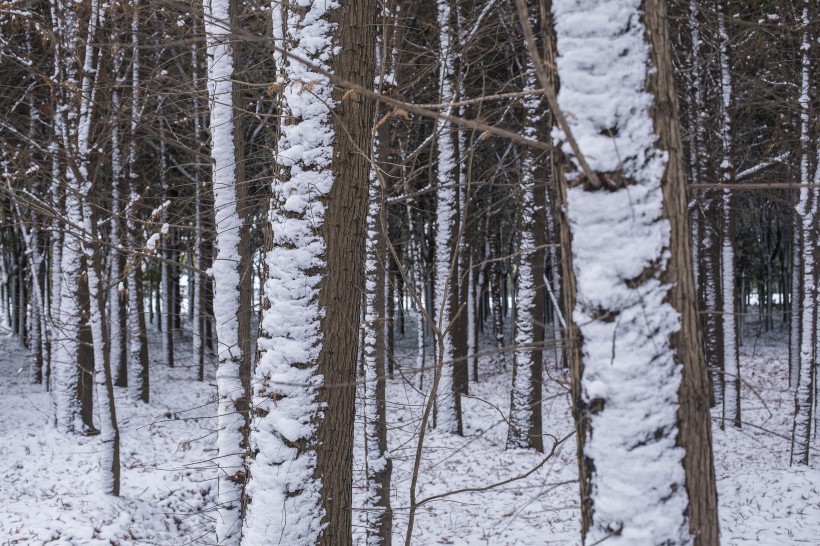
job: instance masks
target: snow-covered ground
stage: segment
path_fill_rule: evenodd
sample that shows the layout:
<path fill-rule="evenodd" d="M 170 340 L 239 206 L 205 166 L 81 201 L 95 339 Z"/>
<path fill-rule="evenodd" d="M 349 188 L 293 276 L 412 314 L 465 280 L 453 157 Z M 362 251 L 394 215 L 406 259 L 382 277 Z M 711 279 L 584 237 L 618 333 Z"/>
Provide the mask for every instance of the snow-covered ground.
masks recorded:
<path fill-rule="evenodd" d="M 98 438 L 59 435 L 51 424 L 51 401 L 41 387 L 28 384 L 25 370 L 30 358 L 11 337 L 0 340 L 0 544 L 101 545 L 156 545 L 213 544 L 214 506 L 217 473 L 213 463 L 215 415 L 213 378 L 197 383 L 195 368 L 185 366 L 188 342 L 179 341 L 176 368 L 170 369 L 156 361 L 152 369 L 150 405 L 129 400 L 125 392 L 118 392 L 117 409 L 122 435 L 123 489 L 119 500 L 97 493 Z M 786 335 L 781 332 L 747 340 L 742 349 L 744 429 L 719 429 L 715 420 L 714 437 L 723 545 L 820 545 L 820 471 L 788 466 L 794 397 L 788 392 Z M 459 493 L 424 504 L 417 512 L 413 544 L 493 545 L 580 544 L 574 437 L 557 447 L 555 454 L 530 476 L 486 491 Z M 482 487 L 526 473 L 544 460 L 544 455 L 519 450 L 505 451 L 510 375 L 498 358 L 487 357 L 480 362 L 480 382 L 470 385 L 472 395 L 464 400 L 464 438 L 430 432 L 426 438 L 417 495 L 418 500 L 457 489 Z M 393 472 L 394 543 L 404 543 L 410 484 L 422 403 L 413 374 L 415 329 L 408 321 L 406 338 L 398 338 L 397 356 L 402 370 L 387 386 Z M 545 381 L 544 432 L 561 439 L 573 430 L 563 375 L 550 365 Z M 353 515 L 357 542 L 363 544 L 363 513 Z M 363 490 L 363 474 L 358 466 L 354 503 Z M 152 358 L 162 354 L 158 345 L 152 347 Z M 813 452 L 815 469 L 820 454 Z"/>
<path fill-rule="evenodd" d="M 125 390 L 116 389 L 116 407 L 121 433 L 122 490 L 120 499 L 99 494 L 99 437 L 65 436 L 57 433 L 52 423 L 52 403 L 44 388 L 27 383 L 26 369 L 29 359 L 13 338 L 3 338 L 0 342 L 0 454 L 0 544 L 99 545 L 130 544 L 167 546 L 206 542 L 211 539 L 216 472 L 210 459 L 215 455 L 214 386 L 196 381 L 196 369 L 191 367 L 168 368 L 155 362 L 151 369 L 151 404 L 130 400 Z M 162 354 L 159 345 L 152 346 L 152 356 Z"/>

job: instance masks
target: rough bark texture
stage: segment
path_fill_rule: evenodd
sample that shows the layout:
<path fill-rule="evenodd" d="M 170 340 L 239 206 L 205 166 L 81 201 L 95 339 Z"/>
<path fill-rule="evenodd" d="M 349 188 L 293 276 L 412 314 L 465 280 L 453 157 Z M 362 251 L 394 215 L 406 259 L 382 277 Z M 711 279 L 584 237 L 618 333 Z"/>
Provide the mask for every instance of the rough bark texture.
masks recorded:
<path fill-rule="evenodd" d="M 89 325 L 90 309 L 90 304 L 87 271 L 88 263 L 85 256 L 81 254 L 80 263 L 81 274 L 78 281 L 77 293 L 79 304 L 79 317 L 74 320 L 79 320 L 79 349 L 77 355 L 77 362 L 79 374 L 78 385 L 78 397 L 80 401 L 83 430 L 87 435 L 95 432 L 93 415 L 94 405 L 93 399 L 94 395 L 94 349 L 91 329 Z"/>
<path fill-rule="evenodd" d="M 665 3 L 661 0 L 645 0 L 641 6 L 649 48 L 649 66 L 653 68 L 647 71 L 646 89 L 655 99 L 650 112 L 658 139 L 654 145 L 667 153 L 665 172 L 660 182 L 663 196 L 661 221 L 667 222 L 670 228 L 668 246 L 669 261 L 658 271 L 651 265 L 640 278 L 631 281 L 639 284 L 656 274 L 661 282 L 671 287 L 665 298 L 680 317 L 680 329 L 671 334 L 668 343 L 681 378 L 678 388 L 676 445 L 684 451 L 682 463 L 688 500 L 683 516 L 688 524 L 688 535 L 667 544 L 693 543 L 700 546 L 719 545 L 714 470 L 711 453 L 711 434 L 708 380 L 699 340 L 698 319 L 695 304 L 696 295 L 691 266 L 690 237 L 676 97 L 673 85 L 673 73 Z M 625 544 L 618 522 L 598 521 L 594 501 L 597 497 L 596 464 L 605 464 L 591 459 L 587 447 L 595 433 L 591 423 L 608 408 L 607 400 L 590 397 L 586 390 L 593 385 L 583 380 L 588 349 L 577 324 L 569 324 L 567 331 L 567 352 L 571 362 L 573 379 L 572 390 L 579 448 L 582 530 L 584 537 L 595 527 L 597 540 L 608 529 L 606 538 Z M 584 310 L 577 306 L 577 282 L 571 256 L 565 251 L 563 262 L 564 302 L 567 309 Z M 560 214 L 561 241 L 565 249 L 573 248 L 573 239 L 566 214 Z M 564 211 L 567 204 L 567 178 L 559 167 L 557 196 Z M 648 538 L 647 544 L 659 544 L 665 540 Z M 559 166 L 567 164 L 558 157 Z"/>
<path fill-rule="evenodd" d="M 323 344 L 318 361 L 318 373 L 324 376 L 324 388 L 319 390 L 319 403 L 326 406 L 325 417 L 318 426 L 317 476 L 322 482 L 321 497 L 325 512 L 323 522 L 328 524 L 318 542 L 324 546 L 347 546 L 352 544 L 352 458 L 355 405 L 355 371 L 361 303 L 360 290 L 363 272 L 370 163 L 362 151 L 370 149 L 374 103 L 355 94 L 336 89 L 333 97 L 339 101 L 333 117 L 335 136 L 332 166 L 336 179 L 328 197 L 328 207 L 322 231 L 327 245 L 326 252 L 327 273 L 321 284 L 319 303 L 326 313 L 321 325 Z M 332 64 L 334 71 L 341 79 L 368 86 L 372 84 L 375 71 L 375 56 L 371 44 L 375 43 L 375 3 L 371 0 L 343 0 L 331 16 L 338 25 L 337 36 L 340 52 Z"/>
<path fill-rule="evenodd" d="M 675 285 L 670 294 L 671 303 L 681 315 L 681 330 L 672 338 L 672 345 L 683 367 L 679 396 L 678 418 L 679 422 L 678 443 L 685 451 L 683 462 L 689 503 L 688 510 L 689 527 L 695 546 L 715 546 L 719 544 L 715 473 L 712 455 L 711 420 L 709 409 L 709 382 L 701 348 L 691 256 L 682 144 L 680 139 L 678 107 L 675 89 L 665 0 L 646 0 L 644 4 L 646 25 L 651 46 L 651 57 L 656 71 L 648 76 L 647 87 L 655 96 L 654 122 L 660 148 L 669 152 L 666 176 L 663 185 L 665 215 L 672 227 L 670 250 L 672 254 L 664 280 Z"/>

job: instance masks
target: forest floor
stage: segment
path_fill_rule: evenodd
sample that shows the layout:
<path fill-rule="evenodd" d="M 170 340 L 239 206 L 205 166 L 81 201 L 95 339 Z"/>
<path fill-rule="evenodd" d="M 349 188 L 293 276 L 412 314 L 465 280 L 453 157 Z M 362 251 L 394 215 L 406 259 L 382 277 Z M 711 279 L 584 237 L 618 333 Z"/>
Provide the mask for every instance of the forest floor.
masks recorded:
<path fill-rule="evenodd" d="M 51 425 L 52 401 L 41 386 L 28 384 L 26 371 L 31 357 L 12 338 L 0 339 L 0 545 L 156 545 L 213 544 L 213 512 L 217 470 L 214 465 L 215 393 L 212 374 L 205 382 L 196 382 L 196 369 L 183 365 L 190 360 L 189 343 L 180 341 L 175 369 L 153 359 L 150 405 L 133 401 L 117 389 L 117 409 L 122 437 L 123 495 L 117 499 L 99 494 L 99 438 L 60 435 Z M 723 545 L 781 545 L 820 544 L 820 470 L 788 466 L 794 397 L 788 391 L 786 334 L 780 331 L 749 338 L 741 348 L 743 427 L 720 429 L 716 420 L 713 432 Z M 563 442 L 543 465 L 528 476 L 485 491 L 463 492 L 432 501 L 418 508 L 413 545 L 579 545 L 577 474 L 574 437 Z M 527 473 L 545 460 L 545 455 L 523 450 L 505 451 L 509 397 L 511 354 L 505 364 L 497 354 L 480 359 L 479 382 L 470 384 L 470 396 L 464 398 L 464 438 L 431 431 L 426 437 L 417 490 L 417 499 L 465 488 L 480 488 Z M 397 337 L 397 374 L 388 385 L 389 442 L 393 459 L 394 544 L 403 543 L 407 525 L 410 484 L 423 400 L 417 389 L 420 381 L 411 371 L 415 365 L 415 329 L 409 320 L 406 337 Z M 545 381 L 544 426 L 546 448 L 573 431 L 563 373 L 548 365 Z M 357 443 L 354 506 L 360 506 L 363 492 L 362 451 Z M 363 544 L 363 512 L 353 514 L 357 544 Z M 151 355 L 161 355 L 160 346 L 151 345 Z M 820 467 L 816 450 L 812 466 Z M 433 375 L 425 373 L 425 386 Z"/>

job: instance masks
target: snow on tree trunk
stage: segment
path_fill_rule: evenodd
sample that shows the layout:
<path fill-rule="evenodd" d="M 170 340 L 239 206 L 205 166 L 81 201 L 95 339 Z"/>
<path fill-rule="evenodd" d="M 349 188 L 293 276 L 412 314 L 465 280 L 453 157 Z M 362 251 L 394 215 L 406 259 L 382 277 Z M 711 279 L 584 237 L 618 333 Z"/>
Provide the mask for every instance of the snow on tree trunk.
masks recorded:
<path fill-rule="evenodd" d="M 690 57 L 690 70 L 689 81 L 691 85 L 691 103 L 689 115 L 690 130 L 692 134 L 692 144 L 690 148 L 690 160 L 691 184 L 701 183 L 705 170 L 704 162 L 707 156 L 704 147 L 704 95 L 702 83 L 701 47 L 702 43 L 698 18 L 699 9 L 696 0 L 690 0 L 689 7 L 689 20 L 691 44 Z M 692 228 L 692 244 L 695 281 L 696 287 L 698 284 L 699 265 L 700 231 L 699 227 L 700 217 L 698 207 L 700 195 L 690 202 L 690 216 Z"/>
<path fill-rule="evenodd" d="M 712 396 L 715 403 L 723 403 L 724 384 L 726 379 L 724 374 L 723 323 L 720 311 L 721 305 L 720 256 L 718 251 L 719 231 L 716 232 L 711 217 L 704 218 L 701 257 L 703 262 L 704 306 L 705 315 L 703 321 L 704 352 L 707 365 L 710 371 L 712 386 Z M 707 213 L 717 211 L 712 197 L 706 197 L 707 202 L 704 207 Z"/>
<path fill-rule="evenodd" d="M 128 360 L 128 383 L 134 397 L 148 404 L 150 398 L 150 380 L 148 364 L 148 348 L 143 296 L 143 274 L 139 257 L 132 257 L 128 272 L 128 302 L 129 310 L 127 323 L 130 337 Z M 139 18 L 140 14 L 139 1 L 135 0 L 132 6 L 131 33 L 132 61 L 131 82 L 131 113 L 129 138 L 130 142 L 128 162 L 128 176 L 129 202 L 125 209 L 129 242 L 131 250 L 141 250 L 142 229 L 141 224 L 137 222 L 137 207 L 141 197 L 138 192 L 137 154 L 137 129 L 141 119 L 142 109 L 140 98 L 140 67 Z"/>
<path fill-rule="evenodd" d="M 79 327 L 78 287 L 80 275 L 80 254 L 78 226 L 81 225 L 79 196 L 73 191 L 68 191 L 65 198 L 65 216 L 67 223 L 64 227 L 64 239 L 61 247 L 60 276 L 56 282 L 60 283 L 60 301 L 57 321 L 60 326 L 53 359 L 54 375 L 54 391 L 57 429 L 63 432 L 78 432 L 82 430 L 78 394 L 79 370 L 77 364 L 77 356 L 79 352 Z"/>
<path fill-rule="evenodd" d="M 29 378 L 31 382 L 37 384 L 42 382 L 43 376 L 46 340 L 48 332 L 44 318 L 43 277 L 44 258 L 40 246 L 40 221 L 38 212 L 31 207 L 26 212 L 17 200 L 11 199 L 12 217 L 21 249 L 20 263 L 28 264 L 28 268 L 32 295 L 30 299 L 31 313 L 31 332 L 29 345 L 34 357 L 29 366 Z M 9 170 L 8 161 L 3 157 L 3 177 L 8 190 L 13 194 L 15 185 L 25 182 L 13 178 Z M 31 104 L 32 115 L 29 136 L 34 139 L 33 125 L 39 121 L 36 108 Z M 31 192 L 34 196 L 38 194 L 39 179 L 35 177 Z M 30 172 L 36 172 L 37 165 L 32 163 Z"/>
<path fill-rule="evenodd" d="M 722 309 L 724 368 L 726 376 L 724 380 L 723 415 L 724 422 L 730 419 L 735 427 L 741 427 L 740 388 L 740 375 L 735 312 L 735 269 L 733 219 L 731 196 L 731 190 L 724 188 L 722 204 L 721 255 Z M 718 22 L 721 77 L 721 101 L 720 134 L 723 156 L 720 166 L 721 178 L 722 183 L 732 183 L 734 179 L 734 168 L 732 164 L 732 145 L 730 108 L 732 99 L 732 87 L 729 69 L 728 43 L 723 2 L 719 2 Z"/>
<path fill-rule="evenodd" d="M 316 431 L 323 413 L 317 399 L 324 382 L 318 371 L 318 357 L 322 347 L 321 322 L 324 312 L 318 302 L 322 272 L 327 268 L 323 256 L 327 244 L 320 232 L 326 212 L 325 200 L 335 180 L 330 169 L 334 139 L 329 108 L 333 108 L 332 88 L 327 78 L 292 60 L 283 69 L 282 106 L 294 123 L 282 123 L 277 160 L 285 174 L 284 179 L 274 183 L 270 215 L 275 244 L 265 257 L 268 270 L 258 344 L 260 355 L 254 375 L 253 410 L 251 428 L 251 448 L 257 454 L 249 463 L 250 478 L 246 490 L 249 500 L 243 531 L 243 544 L 250 546 L 266 544 L 273 539 L 296 546 L 317 544 L 323 529 L 322 483 L 317 477 Z M 327 20 L 331 5 L 314 1 L 303 8 L 274 5 L 274 37 L 277 46 L 327 67 L 327 60 L 333 57 L 331 41 L 335 26 Z M 311 82 L 310 93 L 301 92 L 305 82 Z"/>
<path fill-rule="evenodd" d="M 606 543 L 614 545 L 717 544 L 717 525 L 705 367 L 699 351 L 686 203 L 665 4 L 655 0 L 556 0 L 553 4 L 558 51 L 557 66 L 561 84 L 558 100 L 580 149 L 593 172 L 584 172 L 561 131 L 555 130 L 559 145 L 574 163 L 567 166 L 566 219 L 563 238 L 571 251 L 567 300 L 574 303 L 572 317 L 577 336 L 573 336 L 574 397 L 580 449 L 583 533 L 586 544 Z"/>
<path fill-rule="evenodd" d="M 218 396 L 218 441 L 219 486 L 217 500 L 219 507 L 216 528 L 217 541 L 221 544 L 238 544 L 241 536 L 241 508 L 243 486 L 245 482 L 243 438 L 242 429 L 246 424 L 246 415 L 241 414 L 239 406 L 246 395 L 240 376 L 242 357 L 240 345 L 238 316 L 240 295 L 240 275 L 238 266 L 241 220 L 237 210 L 237 189 L 232 78 L 234 73 L 234 63 L 229 0 L 213 0 L 206 6 L 205 21 L 208 55 L 208 87 L 210 108 L 211 152 L 213 163 L 213 186 L 217 253 L 212 267 L 214 282 L 214 316 L 216 324 L 218 345 L 218 364 L 216 377 Z"/>
<path fill-rule="evenodd" d="M 193 302 L 191 306 L 192 328 L 192 354 L 197 370 L 199 380 L 203 382 L 205 373 L 205 355 L 203 339 L 204 331 L 204 322 L 202 305 L 203 301 L 203 285 L 205 278 L 201 272 L 204 265 L 203 254 L 203 231 L 204 227 L 202 218 L 203 210 L 202 171 L 199 160 L 197 160 L 195 175 L 196 179 L 194 193 L 194 240 L 193 244 L 194 268 L 189 274 L 193 276 Z M 200 88 L 199 65 L 200 60 L 196 44 L 191 44 L 192 85 L 194 90 L 193 108 L 194 124 L 194 131 L 198 143 L 202 133 L 202 121 L 199 96 Z M 199 28 L 195 20 L 195 30 Z"/>
<path fill-rule="evenodd" d="M 377 293 L 382 287 L 378 277 L 383 275 L 384 253 L 382 249 L 385 244 L 383 232 L 380 225 L 385 221 L 382 210 L 382 191 L 377 178 L 370 183 L 370 203 L 368 217 L 368 236 L 366 246 L 365 279 L 365 318 L 363 326 L 365 332 L 364 345 L 364 383 L 365 460 L 366 490 L 363 509 L 366 515 L 367 546 L 389 545 L 391 541 L 392 513 L 390 506 L 390 482 L 392 463 L 387 447 L 385 384 L 385 327 L 383 318 L 379 314 Z"/>
<path fill-rule="evenodd" d="M 693 223 L 692 251 L 699 250 L 698 255 L 694 257 L 695 271 L 702 271 L 703 303 L 703 345 L 707 365 L 710 369 L 713 398 L 718 404 L 723 401 L 724 361 L 722 319 L 719 309 L 721 282 L 719 277 L 720 267 L 716 245 L 719 239 L 716 235 L 713 223 L 713 216 L 716 210 L 715 198 L 707 192 L 698 195 L 703 213 L 703 218 L 696 205 L 692 218 L 700 222 L 700 229 L 696 229 Z M 707 169 L 705 162 L 708 155 L 706 150 L 705 119 L 707 114 L 705 110 L 701 52 L 702 41 L 698 16 L 700 11 L 698 3 L 694 0 L 689 3 L 689 19 L 691 43 L 691 68 L 692 102 L 690 110 L 690 121 L 693 141 L 690 151 L 690 166 L 693 184 L 702 183 Z M 702 262 L 704 268 L 699 267 Z"/>
<path fill-rule="evenodd" d="M 80 244 L 82 220 L 80 198 L 72 170 L 66 166 L 64 174 L 60 168 L 58 176 L 65 174 L 66 188 L 63 213 L 64 222 L 60 222 L 57 227 L 63 234 L 63 243 L 60 248 L 59 281 L 59 306 L 58 323 L 60 327 L 54 360 L 55 385 L 54 394 L 57 428 L 62 432 L 81 432 L 83 428 L 78 394 L 79 372 L 77 357 L 80 351 L 79 336 L 79 287 L 81 271 Z M 67 51 L 76 51 L 76 42 L 79 38 L 79 23 L 76 13 L 60 0 L 53 0 L 51 8 L 58 45 L 55 57 L 55 80 L 70 82 L 76 88 L 77 67 Z M 60 86 L 56 99 L 55 137 L 60 143 L 60 151 L 66 155 L 71 153 L 71 133 L 76 124 L 77 114 L 73 104 L 73 94 L 69 91 L 70 85 Z"/>
<path fill-rule="evenodd" d="M 405 208 L 406 220 L 409 232 L 409 250 L 411 258 L 411 275 L 413 280 L 411 289 L 417 294 L 422 305 L 417 308 L 415 370 L 419 378 L 419 389 L 423 391 L 423 384 L 425 360 L 425 332 L 426 320 L 424 316 L 422 307 L 424 298 L 423 291 L 422 253 L 420 249 L 419 233 L 416 222 L 413 216 L 413 204 L 418 208 L 418 203 L 412 203 L 409 198 Z M 410 195 L 411 191 L 406 178 L 405 181 L 405 194 Z"/>
<path fill-rule="evenodd" d="M 96 29 L 103 24 L 103 14 L 97 1 L 93 0 L 91 18 L 87 33 L 85 71 L 82 102 L 88 105 L 81 124 L 84 131 L 80 136 L 78 148 L 80 159 L 80 172 L 82 176 L 83 216 L 85 232 L 90 240 L 83 243 L 86 256 L 90 307 L 89 325 L 92 333 L 95 367 L 94 371 L 97 388 L 96 402 L 98 407 L 101 449 L 101 476 L 103 492 L 119 496 L 120 487 L 119 432 L 116 416 L 110 358 L 104 319 L 105 307 L 104 288 L 101 281 L 102 259 L 97 232 L 97 222 L 92 207 L 92 181 L 88 168 L 91 150 L 89 139 L 91 120 L 96 96 L 96 68 L 92 70 L 95 49 L 93 45 L 97 42 Z M 119 323 L 119 315 L 114 315 L 115 320 Z"/>
<path fill-rule="evenodd" d="M 55 215 L 51 222 L 50 240 L 51 244 L 51 257 L 50 261 L 51 269 L 50 282 L 51 286 L 48 313 L 49 327 L 53 332 L 51 336 L 49 362 L 45 374 L 46 389 L 50 391 L 52 387 L 52 372 L 54 368 L 55 355 L 57 350 L 59 335 L 55 335 L 58 329 L 55 325 L 60 316 L 62 281 L 62 245 L 63 237 L 59 215 Z M 64 202 L 61 196 L 60 189 L 62 185 L 60 176 L 59 149 L 58 141 L 59 137 L 58 131 L 54 131 L 53 141 L 48 150 L 52 155 L 51 188 L 50 186 L 51 205 L 55 211 L 62 211 Z M 56 124 L 59 117 L 52 123 Z"/>
<path fill-rule="evenodd" d="M 460 417 L 456 411 L 458 393 L 454 391 L 453 330 L 450 323 L 453 317 L 451 305 L 451 293 L 457 289 L 454 271 L 457 263 L 454 253 L 454 241 L 456 229 L 456 199 L 457 165 L 455 158 L 453 124 L 439 119 L 436 124 L 437 167 L 435 253 L 436 257 L 434 306 L 437 329 L 437 352 L 436 375 L 440 376 L 436 393 L 436 413 L 435 426 L 441 430 L 458 434 L 461 428 Z M 445 114 L 451 114 L 453 109 L 448 103 L 455 100 L 453 80 L 455 76 L 451 43 L 451 17 L 450 0 L 437 0 L 437 17 L 439 36 L 439 74 L 440 100 Z"/>
<path fill-rule="evenodd" d="M 91 204 L 92 194 L 92 182 L 89 165 L 92 146 L 90 141 L 92 120 L 96 104 L 97 82 L 97 31 L 103 21 L 103 14 L 99 2 L 92 0 L 87 29 L 81 85 L 79 87 L 79 112 L 76 128 L 72 128 L 72 138 L 67 147 L 73 152 L 72 165 L 67 169 L 69 193 L 78 193 L 84 237 L 80 242 L 82 250 L 85 254 L 89 304 L 89 327 L 92 339 L 94 362 L 94 376 L 98 391 L 95 399 L 98 405 L 101 448 L 101 468 L 102 488 L 104 493 L 119 495 L 119 435 L 114 406 L 113 387 L 103 314 L 105 310 L 103 288 L 100 278 L 102 261 L 97 236 L 97 224 Z"/>
<path fill-rule="evenodd" d="M 800 311 L 802 303 L 801 298 L 801 248 L 800 243 L 803 226 L 801 222 L 795 221 L 792 229 L 791 254 L 791 283 L 790 298 L 791 302 L 790 317 L 789 348 L 789 387 L 794 392 L 797 388 L 800 364 L 801 315 Z"/>
<path fill-rule="evenodd" d="M 801 130 L 800 196 L 796 209 L 802 228 L 801 238 L 802 272 L 800 316 L 801 320 L 799 351 L 799 363 L 795 399 L 795 413 L 792 440 L 791 463 L 807 465 L 809 461 L 812 416 L 814 408 L 814 386 L 817 354 L 815 350 L 817 315 L 817 281 L 815 269 L 816 233 L 815 219 L 820 196 L 816 188 L 808 188 L 811 181 L 809 168 L 812 145 L 810 138 L 810 66 L 809 0 L 805 0 L 802 14 L 801 67 L 801 82 L 799 103 L 801 118 L 800 122 Z M 820 183 L 820 162 L 814 176 L 814 184 Z"/>
<path fill-rule="evenodd" d="M 478 355 L 477 333 L 478 331 L 476 317 L 476 276 L 474 272 L 474 259 L 473 252 L 470 251 L 467 276 L 468 282 L 468 298 L 466 302 L 467 324 L 467 347 L 468 365 L 472 361 L 474 373 L 472 381 L 477 381 L 477 365 Z"/>
<path fill-rule="evenodd" d="M 541 351 L 536 349 L 534 331 L 540 310 L 536 310 L 536 294 L 533 257 L 535 253 L 534 220 L 535 216 L 534 191 L 536 165 L 533 150 L 524 150 L 521 168 L 521 203 L 518 223 L 519 253 L 516 258 L 518 269 L 515 302 L 515 341 L 509 426 L 507 440 L 507 448 L 532 448 L 543 452 L 541 424 Z M 526 116 L 525 136 L 534 140 L 538 138 L 537 126 L 539 115 L 540 99 L 536 96 L 529 96 L 524 101 Z M 528 62 L 527 90 L 534 90 L 536 85 L 534 66 Z"/>
<path fill-rule="evenodd" d="M 30 210 L 31 226 L 28 236 L 27 251 L 29 258 L 31 277 L 31 284 L 33 295 L 31 302 L 32 308 L 32 337 L 35 360 L 32 369 L 31 380 L 35 383 L 42 383 L 44 372 L 48 359 L 48 348 L 51 334 L 46 317 L 46 262 L 43 250 L 44 234 L 41 228 L 43 219 L 41 213 L 35 209 Z M 36 104 L 37 98 L 33 93 L 29 98 L 29 137 L 34 141 L 42 121 L 39 110 Z M 36 176 L 32 183 L 32 193 L 39 196 L 42 191 L 42 177 Z M 30 167 L 32 171 L 40 169 L 35 159 L 32 155 Z M 32 41 L 28 31 L 26 36 L 28 44 Z"/>
<path fill-rule="evenodd" d="M 121 280 L 120 234 L 121 192 L 124 176 L 124 170 L 120 124 L 118 119 L 113 119 L 111 127 L 111 214 L 109 240 L 111 246 L 110 263 L 110 281 L 108 291 L 108 299 L 110 307 L 109 349 L 110 359 L 116 386 L 128 387 L 127 361 L 124 357 L 123 336 L 121 325 L 123 284 Z M 119 45 L 115 43 L 113 72 L 117 78 L 112 93 L 112 110 L 118 113 L 121 109 L 121 89 L 124 79 L 120 74 L 122 62 L 122 52 Z"/>
<path fill-rule="evenodd" d="M 261 354 L 251 383 L 254 387 L 252 413 L 247 511 L 243 531 L 244 546 L 278 543 L 293 545 L 351 546 L 352 460 L 356 367 L 366 231 L 367 197 L 370 163 L 360 151 L 372 149 L 371 133 L 374 111 L 372 102 L 355 93 L 334 88 L 327 76 L 299 63 L 302 58 L 343 79 L 371 88 L 375 74 L 374 43 L 377 11 L 372 1 L 361 0 L 332 3 L 321 0 L 289 4 L 273 21 L 283 21 L 284 68 L 281 86 L 283 113 L 277 160 L 282 176 L 274 181 L 270 218 L 274 243 L 265 258 L 268 270 L 258 346 Z"/>
<path fill-rule="evenodd" d="M 119 432 L 116 416 L 109 352 L 106 340 L 107 336 L 104 318 L 105 305 L 103 293 L 104 287 L 100 280 L 101 264 L 100 248 L 96 238 L 96 219 L 90 202 L 92 198 L 90 191 L 92 184 L 87 179 L 84 184 L 83 199 L 83 207 L 84 225 L 86 233 L 95 235 L 91 242 L 85 242 L 84 247 L 87 263 L 88 286 L 90 302 L 90 314 L 89 325 L 92 334 L 94 354 L 94 377 L 97 390 L 95 398 L 99 415 L 100 443 L 101 485 L 104 493 L 119 496 L 120 487 Z"/>

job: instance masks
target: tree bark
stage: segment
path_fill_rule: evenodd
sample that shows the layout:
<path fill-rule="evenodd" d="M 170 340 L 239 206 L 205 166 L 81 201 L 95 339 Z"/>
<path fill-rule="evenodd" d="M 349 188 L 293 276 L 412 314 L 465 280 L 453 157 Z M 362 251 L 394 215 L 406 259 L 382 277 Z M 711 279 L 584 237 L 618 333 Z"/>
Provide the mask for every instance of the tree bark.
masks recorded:
<path fill-rule="evenodd" d="M 567 309 L 574 309 L 568 339 L 573 372 L 574 411 L 578 433 L 584 543 L 715 545 L 719 543 L 706 369 L 700 348 L 678 118 L 665 4 L 659 0 L 603 0 L 584 2 L 584 8 L 569 0 L 553 1 L 559 56 L 557 63 L 562 88 L 557 100 L 563 111 L 577 116 L 568 122 L 583 152 L 590 145 L 598 146 L 596 155 L 586 157 L 602 186 L 597 188 L 573 154 L 559 172 L 559 196 L 563 196 L 562 241 L 568 251 L 564 256 L 564 290 Z M 593 127 L 614 121 L 599 119 L 583 106 L 604 89 L 623 104 L 642 105 L 615 115 L 613 128 L 601 133 Z M 587 64 L 589 46 L 603 55 L 606 51 L 626 52 L 601 58 L 593 75 Z M 633 67 L 630 78 L 613 81 L 607 74 L 624 62 Z M 611 25 L 600 27 L 579 24 L 595 15 L 608 13 Z M 659 243 L 651 249 L 646 243 L 648 236 Z M 630 161 L 639 152 L 644 159 L 638 164 Z M 617 6 L 619 24 L 611 20 Z M 633 494 L 624 497 L 625 483 Z M 642 211 L 640 219 L 634 214 L 635 206 Z"/>
<path fill-rule="evenodd" d="M 334 6 L 320 1 L 286 5 L 274 10 L 274 39 L 287 50 L 277 56 L 284 69 L 278 81 L 285 111 L 277 159 L 284 175 L 275 185 L 271 210 L 274 244 L 266 259 L 268 270 L 259 345 L 261 355 L 255 370 L 247 510 L 242 544 L 251 545 L 278 542 L 295 545 L 350 546 L 352 542 L 352 460 L 356 372 L 370 163 L 364 151 L 370 150 L 374 103 L 360 95 L 332 86 L 327 78 L 300 64 L 290 53 L 316 63 L 344 80 L 371 87 L 375 77 L 375 4 L 370 0 L 345 0 Z M 311 93 L 303 93 L 305 82 L 311 82 Z"/>

